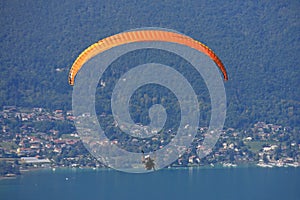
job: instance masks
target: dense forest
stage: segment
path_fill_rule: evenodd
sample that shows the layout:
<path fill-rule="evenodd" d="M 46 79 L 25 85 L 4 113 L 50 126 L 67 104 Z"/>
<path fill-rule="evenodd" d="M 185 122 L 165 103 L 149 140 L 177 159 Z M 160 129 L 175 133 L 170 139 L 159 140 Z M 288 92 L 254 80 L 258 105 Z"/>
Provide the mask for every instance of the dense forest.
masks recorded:
<path fill-rule="evenodd" d="M 68 85 L 68 70 L 80 52 L 93 43 L 105 37 L 127 30 L 143 27 L 159 27 L 173 29 L 205 43 L 219 55 L 228 70 L 229 81 L 225 83 L 228 105 L 226 127 L 242 128 L 251 126 L 258 121 L 277 124 L 299 128 L 300 122 L 300 56 L 300 19 L 299 15 L 300 3 L 296 1 L 265 1 L 261 2 L 249 1 L 179 1 L 126 1 L 128 0 L 103 2 L 95 0 L 49 1 L 44 0 L 10 1 L 5 0 L 0 2 L 1 29 L 0 34 L 0 106 L 13 105 L 21 107 L 42 107 L 52 110 L 56 109 L 71 110 L 72 87 Z M 164 54 L 159 54 L 161 58 L 155 59 L 158 53 L 148 54 L 148 60 L 160 61 L 170 65 L 176 65 L 175 60 Z M 203 110 L 209 112 L 209 99 L 205 94 L 205 87 L 199 84 L 199 99 L 203 100 Z M 117 80 L 118 74 L 107 71 L 107 79 L 113 83 Z M 137 64 L 145 60 L 142 54 L 132 54 L 135 59 L 133 63 Z M 102 103 L 109 101 L 103 98 L 97 108 L 99 113 L 109 105 Z M 153 95 L 149 93 L 147 97 L 141 94 L 136 94 L 135 98 L 144 98 L 144 102 Z M 140 108 L 132 108 L 133 114 Z M 137 120 L 144 117 L 133 115 Z M 168 101 L 166 107 L 175 103 Z M 192 74 L 191 70 L 181 73 Z M 150 108 L 145 103 L 141 107 Z M 98 94 L 102 94 L 99 86 Z M 167 93 L 166 97 L 172 95 Z"/>

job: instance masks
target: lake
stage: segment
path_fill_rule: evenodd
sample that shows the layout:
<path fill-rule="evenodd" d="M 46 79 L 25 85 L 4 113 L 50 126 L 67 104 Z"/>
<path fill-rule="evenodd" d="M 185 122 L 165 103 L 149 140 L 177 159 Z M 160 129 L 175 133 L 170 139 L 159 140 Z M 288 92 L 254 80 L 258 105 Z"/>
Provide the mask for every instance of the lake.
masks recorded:
<path fill-rule="evenodd" d="M 50 169 L 28 172 L 14 179 L 8 179 L 0 180 L 0 199 L 3 200 L 58 200 L 62 199 L 79 200 L 97 199 L 102 200 L 128 200 L 141 199 L 145 200 L 176 199 L 203 199 L 207 200 L 211 199 L 218 200 L 222 199 L 239 200 L 257 200 L 261 199 L 266 200 L 296 200 L 300 200 L 300 168 L 256 168 L 252 168 L 188 169 L 166 169 L 146 174 L 130 174 L 113 170 L 101 169 L 96 170 L 88 169 L 57 169 L 53 171 Z"/>

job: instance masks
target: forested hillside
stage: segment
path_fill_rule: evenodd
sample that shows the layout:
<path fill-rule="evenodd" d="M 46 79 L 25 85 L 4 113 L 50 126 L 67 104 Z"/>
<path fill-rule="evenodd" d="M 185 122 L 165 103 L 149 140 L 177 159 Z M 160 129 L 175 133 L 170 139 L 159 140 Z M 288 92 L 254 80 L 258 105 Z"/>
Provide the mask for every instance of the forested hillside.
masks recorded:
<path fill-rule="evenodd" d="M 0 19 L 1 23 L 0 40 L 0 106 L 15 105 L 22 107 L 44 107 L 48 109 L 59 109 L 70 110 L 72 87 L 68 85 L 68 71 L 79 53 L 93 43 L 103 38 L 126 30 L 143 27 L 160 27 L 174 29 L 206 44 L 217 53 L 227 68 L 229 76 L 229 81 L 225 83 L 228 103 L 226 126 L 230 127 L 241 128 L 250 126 L 256 122 L 261 121 L 299 128 L 300 122 L 300 37 L 300 3 L 296 1 L 265 1 L 261 2 L 227 1 L 217 1 L 211 2 L 194 0 L 190 1 L 157 0 L 144 2 L 124 0 L 120 1 L 76 0 L 59 1 L 33 0 L 20 1 L 14 0 L 5 0 L 0 2 Z"/>

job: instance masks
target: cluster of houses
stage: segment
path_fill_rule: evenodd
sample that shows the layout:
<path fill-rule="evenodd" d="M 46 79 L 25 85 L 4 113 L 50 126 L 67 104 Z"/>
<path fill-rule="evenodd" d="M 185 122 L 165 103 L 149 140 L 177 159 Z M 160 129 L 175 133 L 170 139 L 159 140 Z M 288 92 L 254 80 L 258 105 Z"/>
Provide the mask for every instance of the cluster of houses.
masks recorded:
<path fill-rule="evenodd" d="M 65 112 L 61 110 L 47 111 L 42 108 L 25 109 L 12 106 L 4 106 L 2 111 L 0 111 L 0 158 L 14 158 L 19 159 L 20 163 L 38 165 L 40 164 L 61 166 L 59 165 L 72 166 L 95 166 L 95 162 L 83 147 L 79 137 L 75 130 L 68 133 L 62 134 L 57 130 L 49 128 L 42 132 L 35 127 L 33 123 L 44 122 L 64 122 L 72 124 L 74 119 L 71 111 Z M 204 138 L 209 136 L 205 127 L 199 128 L 199 133 L 186 153 L 179 158 L 172 166 L 188 166 L 211 165 L 209 166 L 221 165 L 225 167 L 234 167 L 240 165 L 244 165 L 253 164 L 262 167 L 285 167 L 289 166 L 296 167 L 300 166 L 300 147 L 299 138 L 296 138 L 292 128 L 269 124 L 262 122 L 257 122 L 251 129 L 242 131 L 229 128 L 223 131 L 219 139 L 211 152 L 205 158 L 200 158 L 196 153 L 200 151 L 204 151 L 202 144 Z M 162 139 L 154 136 L 148 143 L 148 145 L 154 144 L 158 145 L 158 148 L 163 148 L 166 142 Z M 137 139 L 134 137 L 130 143 L 135 144 Z M 123 141 L 113 140 L 112 143 L 117 144 Z"/>

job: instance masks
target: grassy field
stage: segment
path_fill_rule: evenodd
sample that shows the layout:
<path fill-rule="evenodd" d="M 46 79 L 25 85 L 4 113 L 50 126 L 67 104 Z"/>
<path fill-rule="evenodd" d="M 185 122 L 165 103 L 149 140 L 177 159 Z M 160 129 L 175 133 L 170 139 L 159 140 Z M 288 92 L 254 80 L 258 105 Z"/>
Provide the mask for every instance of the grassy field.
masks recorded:
<path fill-rule="evenodd" d="M 7 149 L 17 149 L 18 147 L 18 145 L 13 142 L 0 142 L 0 148 Z"/>
<path fill-rule="evenodd" d="M 245 142 L 245 146 L 246 144 L 250 149 L 252 152 L 256 153 L 260 151 L 263 147 L 265 145 L 271 145 L 278 144 L 274 141 L 251 141 L 249 142 Z"/>

